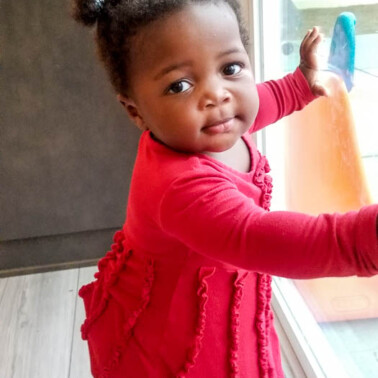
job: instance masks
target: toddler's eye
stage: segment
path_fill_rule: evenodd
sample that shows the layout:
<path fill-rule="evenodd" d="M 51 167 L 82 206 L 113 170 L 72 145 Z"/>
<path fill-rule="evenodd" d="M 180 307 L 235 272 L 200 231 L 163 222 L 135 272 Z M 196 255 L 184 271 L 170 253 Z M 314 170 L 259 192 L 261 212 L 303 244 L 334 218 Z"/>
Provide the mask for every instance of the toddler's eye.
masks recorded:
<path fill-rule="evenodd" d="M 170 85 L 167 91 L 167 93 L 171 94 L 175 94 L 184 92 L 191 88 L 191 84 L 186 81 L 182 80 L 183 81 L 178 81 Z"/>
<path fill-rule="evenodd" d="M 228 76 L 234 75 L 239 73 L 242 69 L 242 65 L 237 63 L 233 63 L 228 65 L 223 69 L 223 73 Z"/>

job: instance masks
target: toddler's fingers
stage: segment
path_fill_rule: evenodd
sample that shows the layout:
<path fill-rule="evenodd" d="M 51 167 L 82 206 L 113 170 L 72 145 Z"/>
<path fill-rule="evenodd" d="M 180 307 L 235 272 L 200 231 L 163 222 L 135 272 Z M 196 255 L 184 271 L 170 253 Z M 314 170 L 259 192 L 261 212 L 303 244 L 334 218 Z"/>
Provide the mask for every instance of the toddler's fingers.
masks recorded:
<path fill-rule="evenodd" d="M 303 54 L 301 53 L 305 50 L 306 46 L 308 43 L 309 36 L 311 32 L 311 30 L 308 30 L 301 43 L 300 48 L 300 53 Z"/>
<path fill-rule="evenodd" d="M 319 27 L 315 26 L 310 30 L 310 32 L 308 38 L 309 39 L 313 41 L 313 40 L 317 38 L 317 37 L 320 33 L 319 31 Z"/>
<path fill-rule="evenodd" d="M 301 57 L 308 59 L 314 58 L 317 52 L 318 47 L 322 40 L 322 39 L 321 35 L 319 35 L 313 40 L 303 49 Z"/>
<path fill-rule="evenodd" d="M 315 39 L 314 38 L 309 47 L 311 48 L 315 48 L 321 43 L 323 39 L 323 35 L 322 34 L 318 34 Z"/>
<path fill-rule="evenodd" d="M 320 33 L 319 32 L 319 28 L 315 26 L 307 32 L 301 44 L 300 49 L 300 53 L 304 52 L 312 48 L 315 42 L 316 45 L 317 44 L 321 41 L 322 37 Z"/>

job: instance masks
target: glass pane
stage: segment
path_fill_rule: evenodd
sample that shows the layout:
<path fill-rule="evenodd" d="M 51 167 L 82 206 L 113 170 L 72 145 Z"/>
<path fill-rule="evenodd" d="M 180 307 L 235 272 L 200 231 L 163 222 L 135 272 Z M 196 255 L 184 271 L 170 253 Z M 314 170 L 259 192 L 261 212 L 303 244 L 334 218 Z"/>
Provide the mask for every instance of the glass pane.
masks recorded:
<path fill-rule="evenodd" d="M 279 127 L 275 126 L 266 129 L 266 153 L 270 161 L 275 185 L 273 208 L 294 210 L 315 214 L 323 212 L 342 212 L 357 209 L 369 203 L 378 202 L 378 129 L 376 122 L 378 115 L 378 11 L 378 1 L 280 0 L 280 6 L 274 11 L 263 1 L 264 24 L 264 79 L 276 78 L 294 70 L 299 62 L 299 47 L 302 39 L 308 29 L 315 25 L 319 26 L 325 37 L 319 51 L 322 69 L 337 72 L 339 79 L 333 82 L 335 89 L 331 99 L 318 100 L 300 112 L 281 121 Z M 293 281 L 307 304 L 317 322 L 351 377 L 372 377 L 378 375 L 378 278 L 361 278 L 352 277 Z"/>

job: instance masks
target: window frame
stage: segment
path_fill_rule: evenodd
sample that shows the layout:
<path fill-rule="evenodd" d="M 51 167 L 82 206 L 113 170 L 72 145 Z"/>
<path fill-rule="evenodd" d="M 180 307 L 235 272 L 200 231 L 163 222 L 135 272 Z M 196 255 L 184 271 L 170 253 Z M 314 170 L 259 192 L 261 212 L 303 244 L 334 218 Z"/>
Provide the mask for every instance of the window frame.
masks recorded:
<path fill-rule="evenodd" d="M 349 377 L 306 304 L 292 281 L 274 276 L 272 284 L 272 308 L 275 315 L 275 328 L 280 340 L 282 361 L 285 372 L 287 378 L 295 377 L 319 378 L 317 377 L 331 378 L 336 376 L 340 378 Z M 271 79 L 282 75 L 276 63 L 280 58 L 274 59 L 274 54 L 280 54 L 279 48 L 275 49 L 271 46 L 279 46 L 281 20 L 280 13 L 276 0 L 241 0 L 242 10 L 249 34 L 249 53 L 256 82 L 261 82 L 265 79 L 264 72 L 268 71 Z M 259 149 L 266 155 L 267 145 L 266 130 L 264 129 L 255 135 L 255 140 Z M 267 51 L 272 59 L 264 59 Z"/>

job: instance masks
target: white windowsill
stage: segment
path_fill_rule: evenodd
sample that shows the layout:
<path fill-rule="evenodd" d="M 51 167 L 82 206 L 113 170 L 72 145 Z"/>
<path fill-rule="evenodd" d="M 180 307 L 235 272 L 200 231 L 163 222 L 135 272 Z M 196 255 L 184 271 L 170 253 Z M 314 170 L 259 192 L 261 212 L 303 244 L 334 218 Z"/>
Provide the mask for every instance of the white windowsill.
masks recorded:
<path fill-rule="evenodd" d="M 327 378 L 347 378 L 348 376 L 310 311 L 295 287 L 292 281 L 280 278 L 274 278 L 272 286 L 273 290 L 272 306 L 275 314 L 278 326 L 276 329 L 281 342 L 283 358 L 283 364 L 289 374 L 296 378 L 304 377 L 309 378 L 318 378 L 322 377 Z"/>

